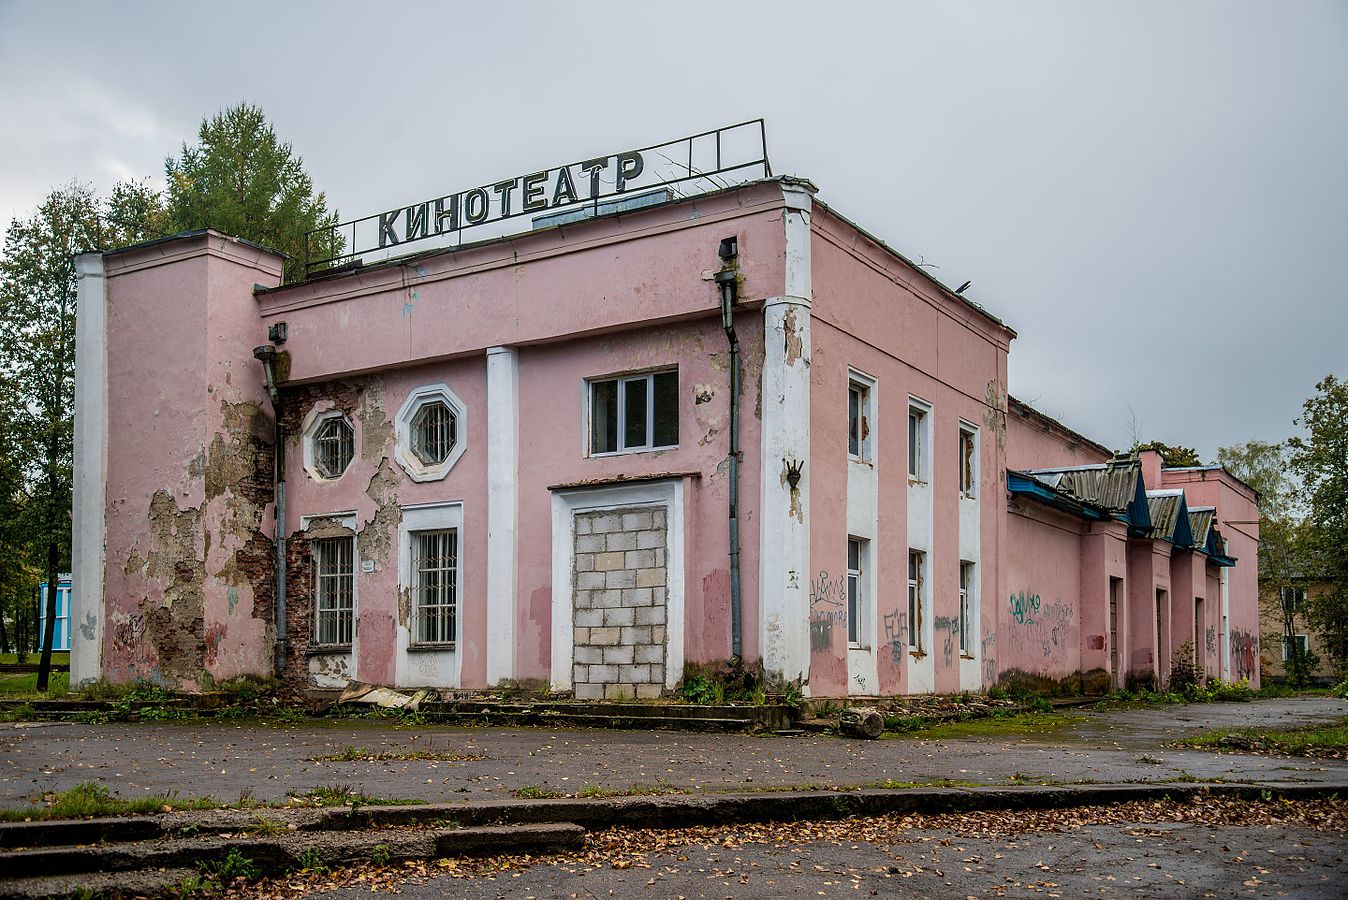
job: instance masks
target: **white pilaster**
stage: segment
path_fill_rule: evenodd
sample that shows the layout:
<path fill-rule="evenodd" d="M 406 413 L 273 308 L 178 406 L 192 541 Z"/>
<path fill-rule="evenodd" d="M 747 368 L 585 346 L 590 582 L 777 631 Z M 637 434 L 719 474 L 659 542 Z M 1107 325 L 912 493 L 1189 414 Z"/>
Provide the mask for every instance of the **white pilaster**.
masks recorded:
<path fill-rule="evenodd" d="M 810 314 L 812 293 L 810 235 L 812 193 L 803 186 L 784 183 L 785 279 L 784 296 L 767 298 L 764 306 L 765 352 L 763 376 L 760 530 L 760 644 L 766 672 L 789 681 L 809 676 L 808 586 L 810 574 L 809 551 Z M 787 461 L 802 467 L 798 486 L 793 490 L 787 479 Z"/>
<path fill-rule="evenodd" d="M 488 519 L 486 680 L 489 686 L 498 684 L 501 680 L 515 677 L 515 643 L 518 506 L 518 455 L 519 433 L 518 398 L 518 354 L 514 348 L 495 347 L 487 350 L 487 443 Z"/>
<path fill-rule="evenodd" d="M 76 257 L 77 276 L 76 375 L 74 406 L 74 445 L 72 587 L 70 614 L 71 655 L 71 689 L 90 683 L 100 678 L 104 615 L 107 457 L 107 359 L 106 294 L 103 259 L 101 253 L 84 253 Z"/>

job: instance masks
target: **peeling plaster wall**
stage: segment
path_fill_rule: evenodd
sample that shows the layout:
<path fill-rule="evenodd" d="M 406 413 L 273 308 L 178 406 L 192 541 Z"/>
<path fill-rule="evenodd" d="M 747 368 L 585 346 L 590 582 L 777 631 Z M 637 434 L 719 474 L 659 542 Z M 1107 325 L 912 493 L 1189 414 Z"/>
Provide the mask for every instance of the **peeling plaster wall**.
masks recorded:
<path fill-rule="evenodd" d="M 980 667 L 994 659 L 1000 550 L 1005 528 L 1004 484 L 1006 361 L 1012 333 L 942 293 L 921 274 L 824 209 L 814 215 L 812 249 L 813 278 L 811 398 L 812 592 L 810 690 L 813 697 L 959 690 L 961 664 L 957 629 L 960 550 L 960 504 L 956 461 L 960 419 L 978 426 L 979 638 L 974 654 Z M 863 644 L 873 658 L 877 677 L 874 684 L 848 667 L 846 600 L 848 514 L 844 503 L 830 499 L 848 497 L 847 392 L 850 367 L 875 378 L 872 432 L 879 498 L 877 523 L 870 547 L 875 589 Z M 923 624 L 923 653 L 915 656 L 907 647 L 907 553 L 910 546 L 907 463 L 907 409 L 910 395 L 932 404 L 930 435 L 932 517 L 927 558 L 927 619 Z"/>
<path fill-rule="evenodd" d="M 278 282 L 281 262 L 274 255 L 211 232 L 107 255 L 109 451 L 104 676 L 114 680 L 142 678 L 190 690 L 243 674 L 269 673 L 273 593 L 270 568 L 271 430 L 259 368 L 250 350 L 265 335 L 252 297 L 252 284 Z"/>
<path fill-rule="evenodd" d="M 1012 550 L 1006 563 L 1010 589 L 998 599 L 998 662 L 1002 675 L 1012 671 L 1059 680 L 1081 671 L 1080 593 L 1082 580 L 1082 540 L 1085 522 L 1029 503 L 1013 500 L 1008 528 L 1009 543 Z"/>

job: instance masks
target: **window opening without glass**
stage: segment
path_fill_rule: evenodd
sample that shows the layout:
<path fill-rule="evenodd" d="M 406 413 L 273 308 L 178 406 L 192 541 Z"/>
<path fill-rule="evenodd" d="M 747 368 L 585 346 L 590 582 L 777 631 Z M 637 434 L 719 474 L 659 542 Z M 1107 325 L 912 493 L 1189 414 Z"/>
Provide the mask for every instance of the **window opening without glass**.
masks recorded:
<path fill-rule="evenodd" d="M 351 537 L 322 538 L 314 542 L 315 567 L 315 643 L 322 645 L 349 645 L 352 641 L 353 629 L 354 573 L 353 559 L 354 541 Z"/>
<path fill-rule="evenodd" d="M 974 432 L 969 428 L 961 427 L 959 433 L 959 458 L 958 462 L 960 482 L 959 489 L 962 497 L 971 498 L 975 496 L 976 479 L 975 474 L 975 454 L 976 440 Z"/>
<path fill-rule="evenodd" d="M 678 446 L 678 374 L 676 370 L 590 382 L 591 454 L 597 454 L 659 449 Z"/>
<path fill-rule="evenodd" d="M 412 532 L 412 564 L 415 605 L 413 616 L 412 640 L 416 643 L 431 644 L 451 644 L 456 638 L 457 592 L 457 532 L 454 528 L 429 531 Z"/>
<path fill-rule="evenodd" d="M 926 413 L 921 409 L 910 406 L 908 425 L 908 474 L 910 479 L 918 480 L 922 478 L 925 452 L 924 439 Z"/>
<path fill-rule="evenodd" d="M 853 457 L 864 460 L 868 458 L 867 446 L 870 430 L 869 391 L 867 387 L 856 382 L 851 382 L 848 389 L 849 445 L 849 454 Z"/>
<path fill-rule="evenodd" d="M 333 416 L 323 421 L 314 433 L 313 442 L 313 466 L 324 478 L 336 478 L 341 476 L 352 460 L 354 453 L 353 429 L 350 423 L 342 416 Z"/>

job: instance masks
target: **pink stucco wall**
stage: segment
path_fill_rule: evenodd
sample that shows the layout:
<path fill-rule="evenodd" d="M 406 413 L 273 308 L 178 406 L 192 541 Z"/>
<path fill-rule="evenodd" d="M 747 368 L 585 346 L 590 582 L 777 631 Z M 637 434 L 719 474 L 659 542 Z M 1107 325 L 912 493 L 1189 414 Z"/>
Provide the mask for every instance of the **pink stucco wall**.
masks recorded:
<path fill-rule="evenodd" d="M 1014 507 L 1007 528 L 1011 548 L 1007 564 L 1009 590 L 1000 617 L 997 645 L 1001 678 L 1017 672 L 1060 680 L 1081 670 L 1081 633 L 1082 537 L 1085 523 L 1027 502 Z"/>
<path fill-rule="evenodd" d="M 1007 418 L 1007 466 L 1014 470 L 1023 470 L 1091 465 L 1106 462 L 1111 454 L 1106 449 L 1019 401 L 1012 399 Z"/>
<path fill-rule="evenodd" d="M 999 548 L 1004 526 L 1003 441 L 1006 359 L 1012 332 L 940 290 L 917 271 L 826 211 L 817 209 L 812 224 L 813 305 L 811 315 L 811 580 L 824 585 L 846 579 L 847 563 L 849 462 L 847 393 L 851 369 L 875 379 L 871 421 L 877 501 L 871 550 L 875 574 L 874 617 L 879 646 L 874 647 L 880 693 L 960 689 L 958 638 L 950 624 L 957 621 L 960 554 L 957 445 L 960 419 L 978 427 L 980 539 L 978 574 L 985 646 L 991 648 L 996 640 L 994 609 L 999 581 Z M 906 613 L 908 533 L 907 421 L 910 395 L 932 404 L 931 447 L 932 534 L 928 555 L 929 613 L 937 627 L 927 648 L 935 678 L 931 686 L 915 686 L 910 670 L 919 663 L 902 642 Z M 857 691 L 849 682 L 846 621 L 828 630 L 827 644 L 815 640 L 809 669 L 812 694 L 825 697 Z M 980 647 L 973 650 L 980 667 L 985 663 Z"/>

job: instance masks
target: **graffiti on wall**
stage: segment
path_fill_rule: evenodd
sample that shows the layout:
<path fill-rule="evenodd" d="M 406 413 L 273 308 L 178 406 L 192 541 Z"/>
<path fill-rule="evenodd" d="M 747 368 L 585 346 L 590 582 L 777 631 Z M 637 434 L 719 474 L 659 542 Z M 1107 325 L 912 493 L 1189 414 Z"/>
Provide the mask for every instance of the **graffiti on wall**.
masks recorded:
<path fill-rule="evenodd" d="M 892 661 L 897 665 L 902 665 L 906 646 L 905 642 L 907 633 L 907 613 L 900 611 L 886 613 L 883 617 L 883 626 L 886 643 L 889 647 Z"/>
<path fill-rule="evenodd" d="M 1012 618 L 1017 624 L 1032 625 L 1035 621 L 1035 614 L 1039 611 L 1041 604 L 1041 597 L 1037 594 L 1028 594 L 1024 591 L 1017 593 L 1012 593 L 1010 597 L 1010 613 Z"/>
<path fill-rule="evenodd" d="M 810 634 L 812 651 L 826 651 L 832 646 L 832 632 L 835 625 L 846 627 L 848 616 L 846 602 L 846 578 L 831 578 L 826 570 L 821 570 L 816 578 L 811 579 L 810 590 Z"/>
<path fill-rule="evenodd" d="M 997 636 L 995 632 L 986 635 L 981 642 L 981 648 L 984 670 L 984 686 L 990 686 L 996 683 L 998 671 L 995 653 Z"/>
<path fill-rule="evenodd" d="M 959 629 L 958 621 L 952 617 L 937 617 L 934 621 L 934 628 L 937 633 L 944 633 L 942 647 L 943 661 L 946 666 L 952 666 L 954 657 L 954 649 L 956 645 Z"/>
<path fill-rule="evenodd" d="M 1244 631 L 1233 631 L 1230 635 L 1230 652 L 1232 669 L 1236 679 L 1252 679 L 1258 671 L 1257 665 L 1258 655 L 1258 640 L 1257 636 Z"/>
<path fill-rule="evenodd" d="M 1205 631 L 1205 645 L 1207 653 L 1212 656 L 1216 651 L 1216 628 L 1212 625 L 1207 625 Z"/>

